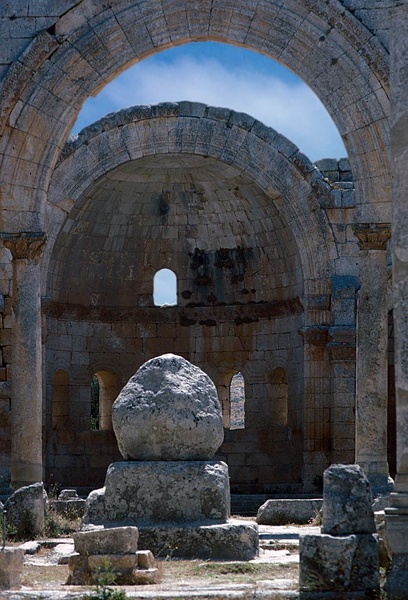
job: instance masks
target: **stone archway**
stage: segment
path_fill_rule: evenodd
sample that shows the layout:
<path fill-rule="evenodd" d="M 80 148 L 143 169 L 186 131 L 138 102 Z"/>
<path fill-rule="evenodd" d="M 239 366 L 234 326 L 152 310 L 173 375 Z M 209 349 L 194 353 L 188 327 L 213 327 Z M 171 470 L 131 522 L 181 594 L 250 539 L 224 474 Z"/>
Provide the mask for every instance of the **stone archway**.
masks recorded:
<path fill-rule="evenodd" d="M 355 178 L 357 205 L 355 220 L 359 223 L 388 223 L 390 219 L 388 152 L 388 62 L 386 25 L 383 32 L 360 11 L 352 11 L 336 0 L 320 2 L 289 0 L 284 6 L 274 3 L 254 6 L 240 0 L 232 8 L 222 0 L 172 3 L 164 0 L 159 6 L 148 1 L 141 8 L 128 0 L 116 0 L 106 7 L 85 0 L 60 15 L 38 15 L 46 18 L 47 29 L 39 30 L 43 19 L 27 18 L 24 39 L 19 39 L 18 30 L 7 51 L 8 70 L 2 70 L 1 109 L 4 142 L 1 152 L 2 207 L 0 228 L 13 255 L 15 308 L 32 307 L 38 312 L 41 292 L 38 274 L 44 240 L 48 187 L 56 164 L 69 130 L 83 101 L 130 64 L 169 46 L 196 40 L 218 40 L 247 47 L 279 60 L 297 73 L 314 89 L 333 117 L 346 144 Z M 12 362 L 16 371 L 28 372 L 26 381 L 15 381 L 13 386 L 14 440 L 20 439 L 27 407 L 19 400 L 27 396 L 28 381 L 36 381 L 34 396 L 36 423 L 34 462 L 27 460 L 27 475 L 16 476 L 15 483 L 38 478 L 41 464 L 40 408 L 41 404 L 41 364 L 39 319 L 26 314 L 31 328 L 24 337 L 31 341 L 26 353 L 21 352 L 20 338 L 14 337 Z M 18 282 L 25 268 L 30 270 L 32 283 L 21 301 Z M 370 314 L 360 320 L 362 341 L 369 336 Z M 366 379 L 368 374 L 359 365 L 358 370 Z M 374 364 L 373 356 L 367 356 L 367 363 Z M 369 5 L 365 13 L 372 16 Z"/>
<path fill-rule="evenodd" d="M 64 338 L 73 361 L 86 365 L 114 355 L 125 381 L 143 361 L 163 352 L 179 353 L 200 366 L 208 365 L 222 374 L 244 369 L 247 390 L 246 429 L 226 432 L 226 442 L 219 452 L 229 461 L 234 492 L 264 493 L 273 489 L 291 491 L 302 490 L 302 442 L 304 417 L 320 393 L 315 388 L 307 403 L 303 397 L 303 343 L 298 331 L 314 317 L 303 306 L 320 291 L 314 287 L 330 280 L 336 253 L 331 230 L 319 202 L 329 202 L 331 189 L 317 168 L 287 139 L 246 115 L 194 103 L 187 102 L 146 107 L 133 107 L 102 119 L 66 146 L 52 178 L 47 209 L 50 238 L 42 264 L 44 280 L 47 275 L 48 325 L 54 343 L 47 353 L 48 370 L 61 360 L 56 331 Z M 289 372 L 291 437 L 271 435 L 274 411 L 269 407 L 270 372 L 265 364 L 277 362 L 276 352 L 283 353 Z M 177 273 L 179 288 L 177 305 L 164 308 L 153 305 L 153 281 L 156 271 L 165 266 Z M 287 444 L 287 457 L 298 457 L 281 468 L 279 458 L 282 444 Z M 76 331 L 75 341 L 63 337 L 67 328 Z M 92 445 L 81 454 L 92 462 Z M 316 424 L 322 416 L 314 409 Z M 266 428 L 263 418 L 272 422 Z M 244 457 L 239 463 L 234 456 Z"/>
<path fill-rule="evenodd" d="M 68 132 L 83 101 L 130 64 L 169 46 L 196 40 L 214 40 L 241 45 L 279 60 L 300 75 L 318 95 L 333 117 L 346 144 L 355 178 L 361 221 L 389 221 L 388 200 L 389 183 L 388 168 L 387 92 L 388 80 L 387 53 L 381 44 L 354 15 L 336 0 L 318 2 L 291 0 L 283 6 L 274 3 L 253 7 L 244 0 L 237 1 L 232 8 L 221 0 L 196 4 L 189 2 L 170 3 L 165 1 L 158 7 L 147 1 L 141 8 L 126 0 L 110 4 L 109 8 L 97 7 L 88 2 L 83 2 L 55 20 L 49 31 L 33 32 L 33 41 L 13 66 L 4 81 L 3 113 L 9 150 L 4 155 L 2 175 L 5 197 L 10 199 L 9 209 L 18 206 L 19 218 L 2 224 L 2 228 L 16 231 L 41 229 L 45 197 L 52 171 Z"/>

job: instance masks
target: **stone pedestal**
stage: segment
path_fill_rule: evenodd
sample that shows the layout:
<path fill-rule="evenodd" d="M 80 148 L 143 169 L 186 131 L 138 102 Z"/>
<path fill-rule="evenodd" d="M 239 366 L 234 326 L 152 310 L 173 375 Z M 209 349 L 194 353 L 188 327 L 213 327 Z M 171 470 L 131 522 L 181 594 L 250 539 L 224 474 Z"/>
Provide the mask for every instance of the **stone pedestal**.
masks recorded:
<path fill-rule="evenodd" d="M 389 226 L 380 224 L 362 224 L 354 227 L 354 231 L 359 241 L 360 251 L 360 277 L 361 287 L 358 297 L 357 324 L 356 387 L 356 450 L 355 461 L 362 467 L 369 479 L 374 494 L 388 493 L 392 488 L 393 483 L 390 479 L 387 458 L 387 408 L 388 386 L 387 378 L 388 364 L 388 331 L 386 246 L 391 234 Z"/>
<path fill-rule="evenodd" d="M 115 528 L 98 530 L 87 532 L 80 532 L 73 535 L 76 553 L 69 558 L 69 568 L 68 585 L 81 585 L 98 584 L 101 577 L 105 573 L 112 577 L 112 584 L 119 585 L 129 585 L 155 583 L 157 579 L 158 571 L 155 567 L 153 554 L 149 551 L 138 551 L 138 529 L 134 527 L 121 527 Z"/>
<path fill-rule="evenodd" d="M 379 551 L 374 516 L 371 506 L 372 499 L 368 480 L 361 468 L 357 465 L 333 465 L 325 471 L 323 479 L 323 521 L 320 535 L 300 535 L 300 587 L 302 598 L 321 598 L 325 597 L 335 599 L 342 597 L 365 597 L 372 593 L 375 598 L 379 590 Z"/>
<path fill-rule="evenodd" d="M 11 488 L 16 489 L 23 486 L 42 481 L 42 361 L 40 271 L 39 260 L 45 244 L 45 234 L 23 233 L 19 234 L 2 235 L 3 242 L 13 255 L 13 309 L 14 313 L 12 355 L 13 374 L 12 389 L 11 432 Z"/>
<path fill-rule="evenodd" d="M 139 529 L 139 543 L 141 548 L 152 550 L 156 556 L 168 555 L 189 558 L 213 558 L 233 560 L 249 560 L 258 554 L 258 530 L 256 525 L 244 522 L 228 521 L 230 514 L 230 502 L 228 468 L 222 461 L 131 461 L 114 463 L 108 467 L 104 488 L 91 492 L 87 500 L 83 528 L 102 526 L 106 528 L 121 525 L 137 525 Z"/>
<path fill-rule="evenodd" d="M 122 390 L 112 407 L 113 425 L 121 454 L 128 461 L 115 463 L 108 468 L 104 488 L 92 492 L 88 497 L 82 528 L 101 526 L 107 528 L 119 525 L 137 525 L 140 532 L 140 542 L 143 548 L 153 550 L 157 555 L 186 557 L 215 558 L 235 560 L 249 560 L 258 554 L 258 532 L 256 524 L 230 522 L 230 497 L 228 467 L 224 462 L 211 460 L 223 438 L 221 410 L 215 386 L 203 371 L 179 356 L 168 354 L 146 361 Z"/>

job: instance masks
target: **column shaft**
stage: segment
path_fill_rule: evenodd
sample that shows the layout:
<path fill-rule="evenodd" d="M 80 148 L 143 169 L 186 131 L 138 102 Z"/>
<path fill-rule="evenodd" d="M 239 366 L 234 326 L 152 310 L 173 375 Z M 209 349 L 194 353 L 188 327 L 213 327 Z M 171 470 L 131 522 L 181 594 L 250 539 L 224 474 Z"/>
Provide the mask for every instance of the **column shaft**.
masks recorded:
<path fill-rule="evenodd" d="M 355 460 L 365 471 L 375 492 L 389 491 L 390 486 L 387 453 L 388 343 L 387 280 L 386 245 L 390 235 L 390 228 L 385 225 L 359 225 L 354 228 L 360 244 L 360 280 L 361 286 L 358 297 L 357 320 L 356 390 L 356 451 Z"/>
<path fill-rule="evenodd" d="M 14 313 L 12 355 L 12 370 L 11 439 L 11 487 L 15 489 L 42 480 L 42 362 L 40 272 L 39 260 L 46 238 L 41 234 L 2 235 L 4 245 L 9 248 L 13 256 L 13 309 Z"/>

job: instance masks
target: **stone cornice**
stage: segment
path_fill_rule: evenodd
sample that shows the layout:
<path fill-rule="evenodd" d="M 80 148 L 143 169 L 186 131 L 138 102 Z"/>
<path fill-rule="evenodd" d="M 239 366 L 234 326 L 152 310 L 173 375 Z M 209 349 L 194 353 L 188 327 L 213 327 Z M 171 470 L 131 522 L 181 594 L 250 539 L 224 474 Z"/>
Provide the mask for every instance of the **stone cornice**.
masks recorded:
<path fill-rule="evenodd" d="M 213 327 L 222 322 L 234 322 L 236 326 L 292 315 L 302 314 L 303 307 L 299 297 L 280 301 L 255 303 L 206 306 L 140 307 L 129 308 L 123 307 L 99 307 L 75 305 L 56 302 L 43 297 L 42 302 L 42 309 L 45 314 L 50 317 L 67 320 L 112 322 L 131 321 L 135 323 L 177 323 L 186 327 L 197 325 Z"/>
<path fill-rule="evenodd" d="M 386 250 L 387 243 L 391 236 L 391 230 L 389 224 L 354 224 L 353 230 L 359 242 L 359 246 L 361 250 Z"/>
<path fill-rule="evenodd" d="M 0 233 L 0 239 L 5 247 L 10 250 L 10 251 L 14 260 L 23 259 L 37 262 L 40 258 L 46 243 L 46 234 L 42 232 L 21 232 L 19 233 Z"/>

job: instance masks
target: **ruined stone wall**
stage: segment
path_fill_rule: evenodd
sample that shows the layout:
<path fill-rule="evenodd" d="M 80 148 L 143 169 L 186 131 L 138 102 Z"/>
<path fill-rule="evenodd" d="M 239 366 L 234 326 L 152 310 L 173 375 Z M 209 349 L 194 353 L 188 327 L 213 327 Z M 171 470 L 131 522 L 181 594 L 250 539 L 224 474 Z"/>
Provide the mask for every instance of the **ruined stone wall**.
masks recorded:
<path fill-rule="evenodd" d="M 367 265 L 370 250 L 359 250 L 353 228 L 356 223 L 371 226 L 390 222 L 388 48 L 388 17 L 391 0 L 368 2 L 357 0 L 330 1 L 289 0 L 283 4 L 269 3 L 252 10 L 244 0 L 237 0 L 233 8 L 223 2 L 149 1 L 137 7 L 131 0 L 114 1 L 108 7 L 86 0 L 56 1 L 5 0 L 0 7 L 0 124 L 4 143 L 0 149 L 1 211 L 1 234 L 48 234 L 48 244 L 41 259 L 42 279 L 34 293 L 43 296 L 43 312 L 48 315 L 42 334 L 59 348 L 48 347 L 46 430 L 50 425 L 50 383 L 55 371 L 87 360 L 86 353 L 63 357 L 70 332 L 62 330 L 63 322 L 79 322 L 91 345 L 106 325 L 117 327 L 117 322 L 99 316 L 100 327 L 88 334 L 87 327 L 95 322 L 86 315 L 66 317 L 69 285 L 61 286 L 63 268 L 76 282 L 75 263 L 64 260 L 71 248 L 63 243 L 59 231 L 73 205 L 72 192 L 80 178 L 60 182 L 67 193 L 55 201 L 49 186 L 68 134 L 83 101 L 130 64 L 174 44 L 203 38 L 241 45 L 281 61 L 305 80 L 324 102 L 345 141 L 354 178 L 353 184 L 345 179 L 343 168 L 326 169 L 330 185 L 321 178 L 292 144 L 273 134 L 282 147 L 270 149 L 271 134 L 268 128 L 218 109 L 207 111 L 205 127 L 217 130 L 217 122 L 228 120 L 229 136 L 219 130 L 210 153 L 213 158 L 231 160 L 237 147 L 247 149 L 250 140 L 252 154 L 244 151 L 239 159 L 255 183 L 280 207 L 275 215 L 268 215 L 278 236 L 276 245 L 270 245 L 266 263 L 277 268 L 264 272 L 263 294 L 270 278 L 281 277 L 267 302 L 293 301 L 299 297 L 304 310 L 302 324 L 274 314 L 274 323 L 288 323 L 291 344 L 282 341 L 289 362 L 298 351 L 298 335 L 303 340 L 302 375 L 291 378 L 294 398 L 300 397 L 302 384 L 305 391 L 302 411 L 303 437 L 303 481 L 311 482 L 329 460 L 353 459 L 355 414 L 355 305 L 360 265 Z M 29 365 L 17 352 L 18 365 L 11 365 L 12 317 L 11 254 L 4 248 L 1 255 L 0 324 L 0 455 L 3 465 L 9 465 L 11 372 L 20 369 L 27 377 L 15 379 L 14 400 L 21 437 L 27 408 L 19 399 L 31 398 L 32 414 L 37 422 L 32 438 L 40 440 L 38 417 L 42 410 L 38 384 L 32 397 L 29 383 L 40 378 L 38 363 Z M 105 156 L 118 151 L 123 140 L 117 137 L 118 146 L 101 146 L 99 166 L 92 163 L 91 140 L 84 144 L 82 165 L 95 180 Z M 86 298 L 86 289 L 81 288 L 81 306 L 92 307 L 99 294 L 105 294 L 106 306 L 118 306 L 109 301 L 107 285 Z M 293 186 L 285 191 L 269 167 L 273 162 L 279 174 L 288 168 Z M 207 314 L 186 325 L 211 329 L 214 315 Z M 169 152 L 167 132 L 158 128 L 153 143 Z M 200 303 L 216 292 L 196 286 L 195 293 Z M 60 265 L 50 259 L 58 237 Z M 69 453 L 61 437 L 57 454 L 67 457 Z M 87 391 L 79 392 L 77 408 L 88 401 Z M 374 364 L 369 346 L 363 344 L 367 364 Z M 126 149 L 133 159 L 141 158 L 136 145 Z M 41 331 L 26 332 L 38 347 Z M 299 252 L 279 254 L 278 248 L 296 246 Z M 241 299 L 249 300 L 255 286 L 247 286 Z M 95 133 L 107 140 L 106 121 Z M 168 254 L 168 240 L 163 242 L 157 257 Z M 110 447 L 109 433 L 99 432 L 105 446 Z M 136 331 L 132 338 L 137 352 L 138 339 L 146 334 Z M 151 292 L 137 289 L 141 303 Z M 255 193 L 253 188 L 239 200 L 244 202 Z M 166 340 L 173 325 L 159 332 Z M 260 339 L 256 323 L 246 323 Z M 151 281 L 152 271 L 143 273 L 144 281 Z M 152 351 L 161 344 L 146 341 Z M 191 122 L 199 122 L 198 115 L 190 113 Z M 247 319 L 248 315 L 237 314 L 234 318 Z M 238 288 L 227 297 L 233 301 Z M 215 230 L 208 224 L 207 237 Z M 92 267 L 97 273 L 98 256 Z M 83 225 L 80 217 L 71 222 Z M 305 178 L 300 181 L 293 168 Z M 261 214 L 257 227 L 265 220 Z M 290 275 L 285 282 L 285 268 Z"/>
<path fill-rule="evenodd" d="M 245 429 L 225 430 L 226 436 L 218 455 L 229 463 L 232 488 L 239 493 L 260 493 L 299 490 L 302 466 L 303 370 L 302 342 L 298 332 L 302 322 L 302 315 L 276 317 L 269 308 L 261 312 L 252 305 L 244 307 L 197 308 L 183 311 L 188 318 L 180 319 L 180 307 L 154 308 L 146 316 L 141 309 L 134 320 L 109 323 L 47 318 L 47 480 L 78 486 L 102 485 L 108 463 L 119 458 L 113 431 L 91 431 L 91 378 L 94 373 L 105 371 L 117 373 L 122 387 L 145 360 L 167 352 L 181 355 L 205 370 L 219 387 L 237 372 L 241 372 L 245 380 Z M 67 372 L 69 385 L 66 401 L 67 418 L 60 428 L 53 426 L 53 396 L 54 376 L 57 368 Z M 287 381 L 287 414 L 280 423 L 274 413 L 273 372 L 277 367 L 284 368 Z M 239 312 L 241 316 L 234 319 L 234 312 Z"/>

